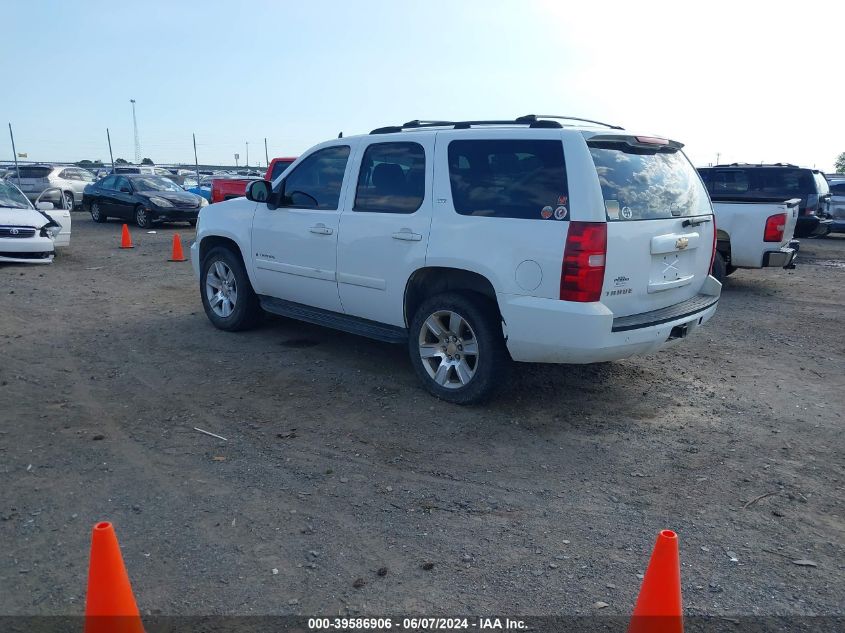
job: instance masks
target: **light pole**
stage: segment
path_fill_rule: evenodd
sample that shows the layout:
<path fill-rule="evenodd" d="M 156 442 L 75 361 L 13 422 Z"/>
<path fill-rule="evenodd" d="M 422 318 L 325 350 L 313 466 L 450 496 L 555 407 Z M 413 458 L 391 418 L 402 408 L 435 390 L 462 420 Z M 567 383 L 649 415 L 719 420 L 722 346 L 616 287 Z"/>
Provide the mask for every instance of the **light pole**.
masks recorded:
<path fill-rule="evenodd" d="M 141 162 L 141 152 L 137 122 L 135 105 L 136 101 L 133 99 L 129 99 L 132 106 L 134 133 L 135 157 L 135 163 L 138 164 Z"/>
<path fill-rule="evenodd" d="M 249 168 L 249 142 L 247 141 L 245 142 L 246 146 L 246 156 L 245 167 Z"/>

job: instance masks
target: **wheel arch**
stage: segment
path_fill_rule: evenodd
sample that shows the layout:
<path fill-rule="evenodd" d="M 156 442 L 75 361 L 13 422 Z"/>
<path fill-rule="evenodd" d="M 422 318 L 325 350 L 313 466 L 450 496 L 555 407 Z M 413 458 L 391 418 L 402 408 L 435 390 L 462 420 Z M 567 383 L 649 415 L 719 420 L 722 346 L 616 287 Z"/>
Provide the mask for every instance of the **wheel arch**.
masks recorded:
<path fill-rule="evenodd" d="M 410 323 L 416 311 L 425 299 L 434 295 L 449 291 L 470 291 L 490 299 L 496 307 L 497 312 L 501 318 L 494 286 L 488 278 L 477 272 L 459 268 L 433 266 L 418 269 L 410 276 L 406 285 L 404 296 L 404 317 L 406 326 L 410 327 Z"/>
<path fill-rule="evenodd" d="M 201 264 L 204 259 L 213 248 L 220 246 L 226 247 L 239 257 L 244 265 L 245 270 L 249 273 L 243 254 L 239 246 L 235 240 L 229 237 L 217 235 L 210 235 L 202 238 L 199 244 L 199 260 Z"/>

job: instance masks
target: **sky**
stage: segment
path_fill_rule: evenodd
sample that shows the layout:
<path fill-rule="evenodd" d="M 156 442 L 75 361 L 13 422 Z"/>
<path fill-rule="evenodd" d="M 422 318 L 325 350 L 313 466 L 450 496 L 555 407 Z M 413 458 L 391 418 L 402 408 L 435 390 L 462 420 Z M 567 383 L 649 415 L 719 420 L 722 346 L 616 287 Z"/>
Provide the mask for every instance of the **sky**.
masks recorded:
<path fill-rule="evenodd" d="M 109 160 L 106 127 L 110 130 L 115 158 L 134 159 L 131 99 L 136 99 L 141 155 L 160 163 L 193 163 L 192 133 L 196 134 L 199 163 L 232 165 L 237 152 L 243 165 L 248 141 L 250 165 L 265 164 L 264 139 L 270 156 L 294 156 L 342 131 L 346 136 L 414 119 L 508 119 L 529 113 L 572 115 L 620 124 L 633 131 L 661 135 L 683 142 L 692 161 L 700 166 L 717 162 L 787 162 L 831 171 L 836 156 L 845 150 L 845 92 L 841 80 L 845 2 L 758 2 L 747 0 L 697 2 L 509 0 L 394 1 L 380 0 L 248 0 L 146 0 L 142 2 L 29 0 L 4 4 L 0 50 L 6 75 L 0 95 L 0 122 L 12 124 L 17 150 L 38 161 Z M 0 162 L 14 159 L 7 133 L 0 140 Z"/>

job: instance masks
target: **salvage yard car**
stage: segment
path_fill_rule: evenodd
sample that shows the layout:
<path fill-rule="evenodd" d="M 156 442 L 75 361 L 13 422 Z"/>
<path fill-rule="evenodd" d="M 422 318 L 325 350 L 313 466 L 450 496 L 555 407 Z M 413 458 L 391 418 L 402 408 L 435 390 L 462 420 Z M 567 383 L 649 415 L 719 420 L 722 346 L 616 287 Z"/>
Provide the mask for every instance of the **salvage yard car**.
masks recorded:
<path fill-rule="evenodd" d="M 86 187 L 83 200 L 83 208 L 89 211 L 94 222 L 105 222 L 111 217 L 133 221 L 141 228 L 149 228 L 156 222 L 188 222 L 191 226 L 195 226 L 200 209 L 209 203 L 201 196 L 186 191 L 180 186 L 168 178 L 149 175 L 111 175 Z"/>
<path fill-rule="evenodd" d="M 462 404 L 477 402 L 494 393 L 511 360 L 556 363 L 595 363 L 648 353 L 690 335 L 715 313 L 722 285 L 709 274 L 716 241 L 712 209 L 706 189 L 676 141 L 630 133 L 618 127 L 580 119 L 529 115 L 508 121 L 419 122 L 377 129 L 367 135 L 334 139 L 311 149 L 271 183 L 260 179 L 247 185 L 247 196 L 213 205 L 202 212 L 191 253 L 207 318 L 221 330 L 242 330 L 255 324 L 262 310 L 407 346 L 414 369 L 426 389 L 439 398 Z"/>
<path fill-rule="evenodd" d="M 79 167 L 45 164 L 28 164 L 18 166 L 20 174 L 20 188 L 32 202 L 47 189 L 53 187 L 61 189 L 65 198 L 65 205 L 72 210 L 81 205 L 84 188 L 96 179 L 93 173 Z"/>
<path fill-rule="evenodd" d="M 799 198 L 798 215 L 794 231 L 795 238 L 817 237 L 830 233 L 832 222 L 829 218 L 830 190 L 826 179 L 820 171 L 784 163 L 764 164 L 734 163 L 698 169 L 713 200 L 722 200 L 765 203 L 770 202 L 780 203 L 795 198 Z"/>
<path fill-rule="evenodd" d="M 0 180 L 0 262 L 29 263 L 52 263 L 55 252 L 55 240 L 63 227 L 45 211 L 52 208 L 52 204 L 47 202 L 38 203 L 43 209 L 36 209 L 25 195 L 13 184 L 7 180 Z"/>

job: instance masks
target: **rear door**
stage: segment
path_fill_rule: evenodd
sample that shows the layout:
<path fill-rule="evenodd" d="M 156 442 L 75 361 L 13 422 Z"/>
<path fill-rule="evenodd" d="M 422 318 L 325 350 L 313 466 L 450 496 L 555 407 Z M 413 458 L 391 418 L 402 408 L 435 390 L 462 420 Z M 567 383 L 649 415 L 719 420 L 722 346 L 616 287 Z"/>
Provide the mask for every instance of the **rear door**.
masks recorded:
<path fill-rule="evenodd" d="M 430 228 L 432 204 L 431 193 L 434 135 L 430 134 L 415 139 L 385 142 L 376 141 L 363 148 L 360 161 L 356 160 L 355 187 L 346 200 L 340 220 L 340 232 L 338 244 L 338 287 L 344 310 L 347 314 L 404 327 L 404 295 L 406 282 L 415 270 L 424 266 Z"/>
<path fill-rule="evenodd" d="M 713 243 L 714 225 L 710 200 L 698 174 L 677 145 L 643 137 L 599 135 L 589 138 L 587 142 L 603 194 L 607 227 L 607 250 L 602 302 L 617 316 L 643 313 L 680 303 L 697 295 L 709 274 Z"/>

